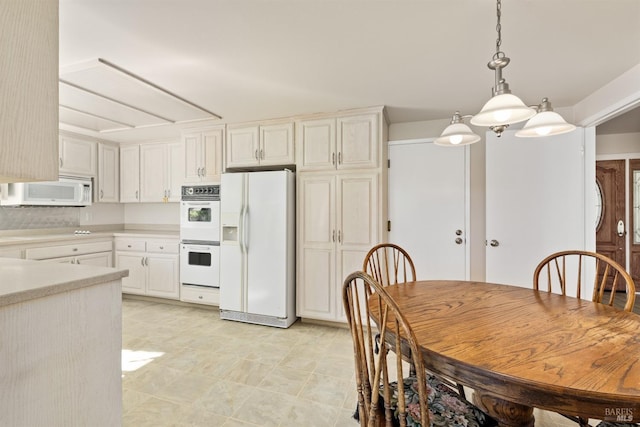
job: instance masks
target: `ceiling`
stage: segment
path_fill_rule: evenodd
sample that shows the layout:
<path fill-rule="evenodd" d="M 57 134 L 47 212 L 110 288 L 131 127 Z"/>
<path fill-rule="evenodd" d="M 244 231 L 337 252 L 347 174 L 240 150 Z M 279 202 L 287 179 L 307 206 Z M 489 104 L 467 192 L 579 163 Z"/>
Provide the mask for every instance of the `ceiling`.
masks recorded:
<path fill-rule="evenodd" d="M 495 52 L 496 34 L 496 4 L 491 0 L 60 0 L 60 66 L 62 71 L 102 59 L 221 118 L 210 116 L 213 122 L 230 123 L 380 105 L 387 106 L 390 123 L 449 118 L 458 109 L 463 114 L 475 114 L 490 96 L 495 74 L 485 66 Z M 573 105 L 640 62 L 640 0 L 502 0 L 502 49 L 512 61 L 503 73 L 513 92 L 529 104 L 538 104 L 542 97 L 548 97 L 556 109 Z M 123 142 L 148 138 L 171 137 L 189 123 L 170 124 L 136 125 L 100 133 L 102 138 Z"/>

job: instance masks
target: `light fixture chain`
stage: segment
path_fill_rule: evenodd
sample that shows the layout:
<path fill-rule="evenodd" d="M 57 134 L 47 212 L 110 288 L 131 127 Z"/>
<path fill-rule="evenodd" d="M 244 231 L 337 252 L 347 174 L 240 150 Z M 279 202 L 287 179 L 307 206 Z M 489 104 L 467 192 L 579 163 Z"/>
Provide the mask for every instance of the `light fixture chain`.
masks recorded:
<path fill-rule="evenodd" d="M 501 0 L 497 0 L 496 8 L 497 22 L 496 29 L 498 36 L 497 40 L 496 41 L 496 53 L 497 55 L 500 51 L 501 43 L 502 43 L 501 34 Z"/>

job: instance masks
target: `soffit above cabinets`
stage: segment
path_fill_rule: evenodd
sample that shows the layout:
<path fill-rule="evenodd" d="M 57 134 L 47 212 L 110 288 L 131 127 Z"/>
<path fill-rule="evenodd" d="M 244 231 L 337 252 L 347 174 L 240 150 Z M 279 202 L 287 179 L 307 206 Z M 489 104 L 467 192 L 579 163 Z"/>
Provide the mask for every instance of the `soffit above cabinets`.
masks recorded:
<path fill-rule="evenodd" d="M 88 62 L 60 69 L 59 86 L 59 122 L 65 124 L 99 132 L 108 132 L 210 119 L 220 119 L 220 116 L 122 68 L 103 59 L 99 58 Z"/>

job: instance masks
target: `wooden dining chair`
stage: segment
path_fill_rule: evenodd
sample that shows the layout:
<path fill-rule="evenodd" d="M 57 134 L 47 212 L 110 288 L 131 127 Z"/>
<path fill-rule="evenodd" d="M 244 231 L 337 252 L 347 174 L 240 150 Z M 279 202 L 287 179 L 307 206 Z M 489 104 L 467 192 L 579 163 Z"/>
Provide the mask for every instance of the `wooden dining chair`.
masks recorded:
<path fill-rule="evenodd" d="M 593 252 L 578 250 L 569 250 L 554 253 L 542 260 L 535 269 L 533 280 L 534 289 L 539 290 L 546 281 L 546 290 L 566 295 L 568 283 L 576 283 L 576 292 L 575 297 L 581 298 L 583 289 L 583 278 L 585 269 L 589 266 L 593 268 L 594 278 L 592 301 L 613 306 L 617 296 L 619 298 L 624 291 L 625 302 L 618 305 L 627 311 L 632 311 L 635 301 L 635 286 L 632 278 L 619 263 L 601 254 Z M 610 296 L 605 299 L 605 292 L 610 285 Z"/>
<path fill-rule="evenodd" d="M 414 264 L 410 256 L 406 250 L 396 244 L 390 243 L 382 243 L 371 248 L 365 257 L 363 264 L 363 271 L 369 274 L 379 283 L 385 286 L 417 280 L 416 272 Z M 457 388 L 459 394 L 465 398 L 465 392 L 464 387 L 460 384 L 456 384 L 451 380 L 441 377 L 441 380 Z"/>
<path fill-rule="evenodd" d="M 566 295 L 568 285 L 575 283 L 576 287 L 575 298 L 581 298 L 583 290 L 583 278 L 586 267 L 593 268 L 594 277 L 592 301 L 613 306 L 616 299 L 623 291 L 625 300 L 616 305 L 627 311 L 633 311 L 635 300 L 635 286 L 632 278 L 619 263 L 599 253 L 579 250 L 568 250 L 554 253 L 546 257 L 539 263 L 534 272 L 533 283 L 534 289 L 539 290 L 544 286 L 544 290 Z M 583 417 L 560 414 L 584 427 L 590 426 L 588 419 Z M 602 422 L 597 427 L 630 426 L 636 426 L 636 424 L 614 424 Z M 610 290 L 609 298 L 605 298 L 605 290 Z"/>
<path fill-rule="evenodd" d="M 345 279 L 343 287 L 343 303 L 353 342 L 358 403 L 358 417 L 361 426 L 426 426 L 436 425 L 456 427 L 476 427 L 497 425 L 494 420 L 443 383 L 427 373 L 414 332 L 394 301 L 388 294 L 383 286 L 365 272 L 354 272 Z M 411 358 L 408 363 L 393 354 L 400 349 Z M 376 354 L 374 338 L 376 330 L 380 333 L 380 350 Z M 373 312 L 379 320 L 378 326 L 371 322 Z M 409 362 L 417 368 L 413 374 L 409 373 Z M 367 303 L 372 298 L 371 304 Z"/>
<path fill-rule="evenodd" d="M 365 257 L 362 270 L 370 274 L 376 281 L 384 286 L 416 280 L 416 272 L 414 264 L 410 256 L 404 249 L 397 245 L 392 243 L 382 243 L 371 248 Z"/>

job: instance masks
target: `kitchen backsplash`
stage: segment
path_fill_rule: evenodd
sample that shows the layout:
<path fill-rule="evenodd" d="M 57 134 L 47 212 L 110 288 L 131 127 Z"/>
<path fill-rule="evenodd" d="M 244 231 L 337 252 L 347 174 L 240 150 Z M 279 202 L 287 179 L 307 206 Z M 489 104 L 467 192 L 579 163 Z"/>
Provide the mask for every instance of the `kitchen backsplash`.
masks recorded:
<path fill-rule="evenodd" d="M 30 229 L 51 228 L 75 227 L 80 224 L 80 208 L 74 207 L 0 207 L 0 230 Z"/>

